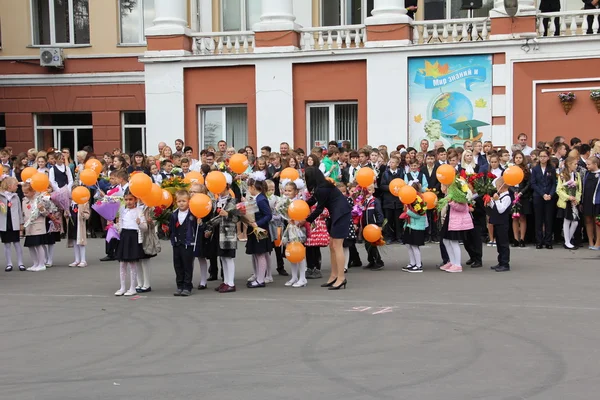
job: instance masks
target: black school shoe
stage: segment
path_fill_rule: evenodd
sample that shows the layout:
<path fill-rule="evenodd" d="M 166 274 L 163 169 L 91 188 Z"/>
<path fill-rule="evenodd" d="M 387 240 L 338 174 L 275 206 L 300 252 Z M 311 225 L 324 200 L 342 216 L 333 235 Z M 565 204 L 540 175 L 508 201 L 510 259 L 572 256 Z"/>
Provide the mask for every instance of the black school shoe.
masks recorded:
<path fill-rule="evenodd" d="M 281 268 L 277 268 L 277 271 L 280 276 L 289 276 L 289 274 L 283 267 Z"/>
<path fill-rule="evenodd" d="M 181 289 L 177 289 L 175 293 L 173 293 L 173 296 L 179 297 L 182 296 L 183 290 Z"/>
<path fill-rule="evenodd" d="M 506 272 L 510 271 L 510 267 L 508 266 L 499 266 L 494 270 L 497 272 Z"/>

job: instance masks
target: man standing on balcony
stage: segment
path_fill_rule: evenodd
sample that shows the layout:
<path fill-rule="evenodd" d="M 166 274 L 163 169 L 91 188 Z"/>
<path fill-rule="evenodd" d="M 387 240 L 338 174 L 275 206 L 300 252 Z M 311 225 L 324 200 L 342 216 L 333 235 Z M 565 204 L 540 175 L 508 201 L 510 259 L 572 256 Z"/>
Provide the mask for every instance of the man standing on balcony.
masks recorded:
<path fill-rule="evenodd" d="M 412 19 L 414 20 L 415 18 L 415 13 L 417 12 L 418 6 L 418 0 L 405 0 L 405 6 L 407 11 L 407 15 Z"/>
<path fill-rule="evenodd" d="M 540 3 L 539 9 L 542 13 L 553 12 L 560 12 L 561 8 L 560 0 L 541 0 Z M 560 18 L 554 17 L 554 23 L 555 31 L 554 36 L 560 36 Z M 543 36 L 547 36 L 548 32 L 548 26 L 551 18 L 544 18 L 543 20 L 544 32 Z"/>
<path fill-rule="evenodd" d="M 598 8 L 599 0 L 582 0 L 584 3 L 584 9 L 587 10 L 593 10 Z M 590 14 L 587 18 L 588 27 L 586 33 L 587 34 L 593 34 L 593 28 L 594 16 Z M 600 26 L 597 33 L 600 33 Z M 598 16 L 599 22 L 600 24 L 600 16 Z"/>

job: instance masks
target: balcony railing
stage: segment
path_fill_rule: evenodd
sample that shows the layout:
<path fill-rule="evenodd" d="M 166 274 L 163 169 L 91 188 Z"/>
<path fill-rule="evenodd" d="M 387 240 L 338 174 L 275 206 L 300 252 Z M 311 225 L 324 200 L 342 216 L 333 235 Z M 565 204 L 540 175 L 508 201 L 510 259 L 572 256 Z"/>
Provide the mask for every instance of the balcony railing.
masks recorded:
<path fill-rule="evenodd" d="M 566 36 L 589 35 L 598 33 L 600 26 L 598 18 L 600 14 L 600 10 L 593 10 L 561 11 L 562 12 L 541 13 L 537 14 L 537 20 L 539 36 L 544 36 L 547 26 L 547 36 Z M 559 29 L 557 34 L 557 24 Z"/>
<path fill-rule="evenodd" d="M 241 31 L 237 32 L 200 32 L 192 34 L 192 50 L 194 55 L 208 55 L 235 54 L 252 53 L 254 50 L 254 39 L 255 33 L 252 31 Z"/>
<path fill-rule="evenodd" d="M 367 39 L 365 25 L 349 25 L 347 26 L 332 26 L 309 28 L 304 28 L 300 30 L 300 46 L 303 51 L 320 50 L 331 50 L 357 48 L 363 47 Z"/>
<path fill-rule="evenodd" d="M 475 41 L 480 40 L 488 40 L 490 35 L 491 28 L 489 18 L 483 16 L 482 18 L 441 20 L 412 21 L 413 37 L 413 44 L 428 44 Z"/>

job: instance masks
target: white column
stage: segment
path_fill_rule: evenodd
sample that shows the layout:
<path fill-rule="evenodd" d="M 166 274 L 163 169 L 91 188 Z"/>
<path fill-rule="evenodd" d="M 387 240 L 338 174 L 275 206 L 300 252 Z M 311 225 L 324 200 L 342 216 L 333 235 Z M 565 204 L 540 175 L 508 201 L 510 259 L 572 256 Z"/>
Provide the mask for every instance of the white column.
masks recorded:
<path fill-rule="evenodd" d="M 301 27 L 295 23 L 296 18 L 293 9 L 293 0 L 262 0 L 261 7 L 261 13 L 260 22 L 254 25 L 253 30 L 258 32 L 263 31 L 277 31 L 296 30 Z"/>
<path fill-rule="evenodd" d="M 189 29 L 187 27 L 187 0 L 155 0 L 155 13 L 154 26 L 148 28 L 145 32 L 147 36 L 176 35 L 182 35 L 188 33 Z"/>
<path fill-rule="evenodd" d="M 530 15 L 535 15 L 536 11 L 534 0 L 518 0 L 518 7 L 517 16 Z M 490 17 L 507 17 L 505 8 L 504 4 L 504 0 L 494 0 L 494 8 L 490 12 Z"/>
<path fill-rule="evenodd" d="M 365 23 L 367 25 L 376 25 L 397 24 L 410 23 L 411 18 L 407 16 L 407 11 L 404 4 L 404 0 L 374 0 L 374 8 L 372 12 L 372 16 L 366 18 Z"/>

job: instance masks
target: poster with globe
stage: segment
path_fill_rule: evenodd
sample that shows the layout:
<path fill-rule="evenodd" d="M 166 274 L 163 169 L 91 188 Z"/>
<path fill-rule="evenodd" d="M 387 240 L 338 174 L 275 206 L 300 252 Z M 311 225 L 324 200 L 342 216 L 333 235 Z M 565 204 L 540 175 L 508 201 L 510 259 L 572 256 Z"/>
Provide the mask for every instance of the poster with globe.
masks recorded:
<path fill-rule="evenodd" d="M 419 150 L 420 141 L 424 138 L 428 139 L 432 150 L 435 141 L 441 140 L 446 148 L 462 146 L 465 140 L 491 140 L 492 102 L 492 55 L 470 55 L 460 56 L 410 58 L 408 64 L 409 94 L 409 144 Z"/>

